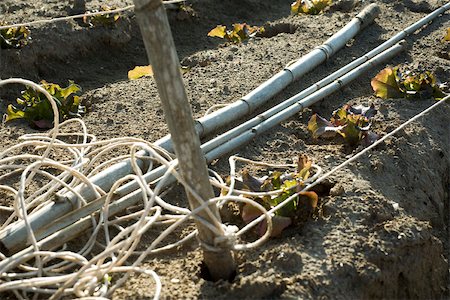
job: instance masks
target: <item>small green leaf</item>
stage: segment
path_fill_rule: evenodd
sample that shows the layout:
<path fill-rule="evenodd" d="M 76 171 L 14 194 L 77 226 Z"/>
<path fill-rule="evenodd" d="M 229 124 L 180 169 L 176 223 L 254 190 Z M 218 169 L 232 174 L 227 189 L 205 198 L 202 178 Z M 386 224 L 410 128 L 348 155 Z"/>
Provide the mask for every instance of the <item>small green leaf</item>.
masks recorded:
<path fill-rule="evenodd" d="M 297 178 L 303 181 L 308 179 L 310 174 L 310 169 L 312 165 L 312 162 L 307 155 L 303 154 L 299 156 L 299 157 L 297 165 Z"/>
<path fill-rule="evenodd" d="M 444 37 L 444 41 L 450 41 L 450 28 L 447 28 L 447 31 L 445 36 Z"/>
<path fill-rule="evenodd" d="M 208 33 L 208 36 L 212 37 L 216 37 L 223 38 L 226 36 L 226 26 L 220 25 L 218 25 Z"/>
<path fill-rule="evenodd" d="M 240 184 L 246 186 L 254 186 L 252 190 L 256 190 L 259 185 L 261 191 L 279 191 L 278 193 L 264 196 L 265 197 L 246 196 L 262 205 L 265 209 L 269 210 L 291 197 L 293 198 L 281 208 L 276 211 L 272 219 L 273 224 L 272 237 L 280 235 L 283 230 L 297 220 L 303 220 L 311 215 L 318 205 L 318 198 L 316 192 L 299 192 L 303 186 L 303 180 L 307 179 L 309 175 L 312 162 L 306 155 L 300 155 L 298 163 L 298 173 L 282 173 L 278 171 L 272 172 L 268 178 L 261 184 L 262 180 L 249 175 L 248 171 L 244 170 L 242 176 L 242 181 L 236 180 L 236 187 Z M 241 214 L 242 220 L 247 224 L 262 215 L 261 211 L 251 204 L 246 204 L 242 207 Z M 267 231 L 267 222 L 264 220 L 257 225 L 256 232 L 261 236 Z M 226 184 L 230 184 L 229 179 Z"/>
<path fill-rule="evenodd" d="M 145 76 L 153 76 L 153 70 L 151 65 L 147 65 L 149 66 L 136 66 L 132 71 L 131 69 L 128 73 L 128 78 L 131 80 L 135 80 Z"/>
<path fill-rule="evenodd" d="M 404 67 L 398 66 L 393 68 L 387 68 L 381 71 L 376 77 L 372 79 L 371 84 L 374 91 L 377 96 L 383 99 L 392 98 L 419 98 L 424 99 L 433 97 L 434 99 L 439 100 L 445 96 L 445 94 L 442 90 L 435 76 L 432 72 L 428 71 L 418 72 Z M 399 70 L 401 69 L 406 69 L 403 71 Z"/>
<path fill-rule="evenodd" d="M 358 106 L 353 106 L 347 104 L 333 112 L 331 119 L 329 121 L 317 115 L 313 115 L 308 124 L 308 128 L 312 133 L 314 137 L 323 137 L 330 133 L 334 135 L 337 133 L 341 135 L 349 145 L 354 146 L 358 144 L 366 135 L 371 134 L 369 130 L 371 124 L 370 120 L 377 112 L 374 106 L 372 105 L 368 107 L 360 105 Z M 370 139 L 365 140 L 367 142 L 374 138 L 377 135 L 370 135 Z"/>
<path fill-rule="evenodd" d="M 353 146 L 357 145 L 362 138 L 367 130 L 369 129 L 370 125 L 369 119 L 361 114 L 357 114 L 364 112 L 373 115 L 377 112 L 369 109 L 355 108 L 352 106 L 347 104 L 334 112 L 330 121 L 333 125 L 340 126 L 338 133 L 345 139 L 347 143 Z"/>
<path fill-rule="evenodd" d="M 63 89 L 60 88 L 60 92 L 61 96 L 65 99 L 69 97 L 71 94 L 75 94 L 81 90 L 80 86 L 79 86 L 73 83 L 75 82 L 69 80 L 69 86 Z"/>
<path fill-rule="evenodd" d="M 87 26 L 94 27 L 101 26 L 108 27 L 112 27 L 116 25 L 116 22 L 123 16 L 119 13 L 107 13 L 109 14 L 105 14 L 90 16 L 85 16 L 83 17 L 83 21 Z M 106 5 L 102 5 L 99 9 L 91 11 L 92 13 L 99 12 L 106 12 L 117 9 L 113 6 L 111 7 Z"/>
<path fill-rule="evenodd" d="M 5 122 L 7 122 L 16 119 L 20 119 L 25 117 L 25 112 L 20 110 L 16 108 L 11 104 L 9 104 L 7 108 L 7 113 L 5 118 Z"/>
<path fill-rule="evenodd" d="M 264 28 L 256 26 L 250 26 L 245 23 L 237 23 L 233 25 L 233 29 L 227 31 L 226 26 L 220 25 L 217 26 L 208 33 L 208 36 L 222 38 L 234 43 L 239 43 L 252 37 L 259 33 L 264 32 Z"/>
<path fill-rule="evenodd" d="M 402 96 L 402 94 L 397 83 L 395 73 L 398 69 L 388 67 L 383 70 L 376 75 L 371 81 L 371 85 L 375 93 L 375 95 L 383 99 L 393 98 L 397 98 Z"/>
<path fill-rule="evenodd" d="M 295 2 L 291 4 L 291 14 L 295 15 L 300 13 L 316 15 L 321 13 L 326 8 L 332 4 L 332 0 L 296 0 Z"/>
<path fill-rule="evenodd" d="M 10 121 L 16 119 L 24 119 L 38 128 L 51 128 L 54 117 L 53 110 L 50 103 L 45 95 L 30 88 L 28 88 L 22 92 L 22 97 L 16 100 L 18 107 L 11 105 L 8 106 L 5 120 Z M 41 81 L 41 85 L 53 98 L 57 105 L 61 121 L 76 116 L 78 117 L 84 109 L 80 104 L 80 100 L 76 93 L 80 92 L 82 88 L 70 81 L 68 86 L 66 88 L 62 88 L 58 85 L 53 83 L 48 83 L 45 81 Z"/>
<path fill-rule="evenodd" d="M 24 26 L 18 27 L 13 27 L 0 30 L 0 48 L 5 49 L 11 48 L 18 49 L 23 47 L 28 44 L 31 39 L 30 34 L 30 30 Z M 7 25 L 7 22 L 0 22 L 0 26 Z"/>
<path fill-rule="evenodd" d="M 364 122 L 363 117 L 359 115 L 348 115 L 347 118 L 346 123 L 339 132 L 349 145 L 353 146 L 357 145 L 362 138 L 363 134 L 358 124 Z"/>

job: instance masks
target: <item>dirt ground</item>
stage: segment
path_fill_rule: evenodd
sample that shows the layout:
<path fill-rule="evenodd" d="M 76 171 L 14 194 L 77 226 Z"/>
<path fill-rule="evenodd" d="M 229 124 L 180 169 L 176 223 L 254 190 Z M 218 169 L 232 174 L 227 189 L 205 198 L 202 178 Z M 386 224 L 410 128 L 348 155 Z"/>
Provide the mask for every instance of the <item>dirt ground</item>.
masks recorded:
<path fill-rule="evenodd" d="M 162 298 L 246 299 L 449 299 L 449 185 L 450 163 L 449 134 L 450 106 L 446 103 L 361 159 L 331 176 L 332 192 L 320 198 L 325 217 L 288 229 L 279 237 L 252 251 L 237 253 L 238 273 L 233 282 L 210 282 L 200 277 L 201 253 L 194 242 L 173 252 L 148 258 L 143 265 L 156 271 L 163 282 Z M 169 10 L 169 17 L 180 61 L 192 69 L 183 75 L 194 116 L 200 118 L 211 105 L 232 103 L 251 91 L 290 62 L 306 54 L 348 23 L 368 3 L 377 3 L 382 11 L 380 17 L 334 56 L 272 99 L 266 108 L 286 99 L 367 52 L 447 1 L 441 0 L 403 0 L 343 1 L 322 15 L 290 15 L 291 0 L 242 0 L 237 1 L 189 0 L 196 16 L 187 16 Z M 72 79 L 83 88 L 83 100 L 90 105 L 83 119 L 91 132 L 101 139 L 123 136 L 138 137 L 154 142 L 168 133 L 154 80 L 147 78 L 131 81 L 127 77 L 128 70 L 148 63 L 135 16 L 130 11 L 115 29 L 86 28 L 73 21 L 32 27 L 32 44 L 20 50 L 0 50 L 0 78 L 21 77 L 36 81 L 43 80 L 64 85 Z M 374 104 L 378 111 L 373 130 L 380 135 L 390 132 L 402 123 L 433 104 L 434 100 L 377 99 L 370 86 L 370 79 L 387 65 L 407 64 L 432 70 L 442 82 L 450 79 L 449 43 L 441 42 L 445 32 L 450 25 L 448 12 L 407 39 L 407 51 L 361 76 L 353 83 L 270 130 L 247 145 L 214 162 L 210 167 L 226 177 L 228 170 L 228 155 L 235 154 L 255 160 L 277 163 L 288 163 L 300 153 L 305 153 L 327 171 L 361 149 L 350 149 L 339 140 L 315 141 L 307 130 L 307 123 L 313 112 L 327 117 L 344 103 Z M 73 14 L 69 1 L 49 0 L 1 0 L 0 19 L 12 23 Z M 218 24 L 229 25 L 239 22 L 266 26 L 267 34 L 237 45 L 227 44 L 206 34 Z M 112 299 L 149 299 L 153 297 L 153 282 L 145 276 L 132 276 Z M 35 132 L 24 123 L 17 122 L 0 126 L 1 150 L 14 145 L 21 134 Z M 13 102 L 21 87 L 0 88 L 0 111 L 5 113 L 7 104 Z M 130 0 L 93 1 L 87 1 L 87 9 L 97 8 L 103 2 L 120 7 L 131 4 Z M 174 196 L 183 199 L 181 189 L 175 189 Z"/>

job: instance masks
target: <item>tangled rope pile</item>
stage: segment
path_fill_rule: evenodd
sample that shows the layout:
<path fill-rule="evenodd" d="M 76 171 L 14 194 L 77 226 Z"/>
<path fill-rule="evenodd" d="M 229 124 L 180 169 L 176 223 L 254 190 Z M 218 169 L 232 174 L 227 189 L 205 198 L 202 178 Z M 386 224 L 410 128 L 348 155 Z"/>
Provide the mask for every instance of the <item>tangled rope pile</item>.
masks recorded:
<path fill-rule="evenodd" d="M 247 250 L 259 246 L 270 237 L 272 227 L 271 214 L 295 198 L 297 193 L 269 212 L 262 206 L 247 197 L 252 196 L 276 195 L 283 190 L 259 193 L 237 190 L 234 186 L 237 162 L 251 163 L 276 168 L 295 168 L 297 165 L 274 165 L 258 163 L 234 156 L 230 157 L 231 185 L 227 186 L 219 175 L 211 170 L 211 183 L 217 188 L 227 191 L 226 195 L 203 201 L 177 172 L 177 161 L 166 151 L 144 140 L 135 138 L 121 138 L 99 141 L 89 133 L 82 119 L 70 119 L 60 124 L 56 103 L 44 89 L 33 82 L 21 79 L 0 80 L 0 86 L 10 83 L 24 84 L 44 93 L 53 106 L 55 127 L 47 133 L 26 134 L 19 138 L 20 143 L 0 153 L 0 188 L 15 199 L 11 207 L 1 205 L 0 209 L 11 213 L 0 229 L 5 228 L 18 220 L 24 220 L 27 227 L 28 237 L 33 247 L 33 251 L 3 265 L 0 271 L 0 292 L 12 291 L 18 299 L 28 299 L 28 293 L 51 295 L 50 299 L 57 299 L 64 295 L 80 297 L 110 297 L 114 291 L 124 283 L 131 273 L 140 273 L 152 277 L 155 282 L 155 299 L 159 298 L 161 291 L 161 283 L 155 271 L 139 268 L 140 264 L 147 256 L 176 247 L 195 237 L 197 232 L 192 232 L 173 243 L 161 246 L 161 242 L 179 227 L 195 218 L 219 235 L 224 226 L 226 234 L 217 237 L 214 245 L 201 245 L 212 251 L 225 248 L 236 250 Z M 83 182 L 96 191 L 98 198 L 106 194 L 106 200 L 97 218 L 92 217 L 92 231 L 85 245 L 80 250 L 70 250 L 65 247 L 52 251 L 43 251 L 40 247 L 28 220 L 30 215 L 52 201 L 56 192 L 63 190 L 75 192 L 74 187 Z M 220 206 L 229 201 L 250 203 L 262 211 L 261 217 L 239 230 L 236 226 L 225 226 L 215 217 L 213 225 L 195 215 L 213 204 Z M 117 188 L 131 180 L 138 180 L 143 202 L 130 213 L 119 216 L 110 216 L 108 207 Z M 110 191 L 104 191 L 88 182 L 90 177 L 115 162 L 130 158 L 135 173 L 124 177 L 115 183 Z M 166 183 L 172 175 L 203 204 L 193 211 L 163 201 Z M 142 149 L 148 152 L 149 167 L 146 172 L 160 165 L 167 166 L 167 171 L 152 188 L 143 180 L 143 173 L 137 163 L 137 151 Z M 268 229 L 263 236 L 251 243 L 239 244 L 239 237 L 265 218 Z M 165 227 L 145 251 L 136 251 L 142 237 L 150 228 Z M 321 169 L 314 165 L 315 173 L 305 184 L 311 183 L 321 174 Z M 109 159 L 111 152 L 119 152 L 126 148 L 129 153 Z M 87 203 L 82 196 L 77 193 L 79 208 Z M 133 255 L 139 255 L 130 265 L 128 259 Z M 0 253 L 0 263 L 8 258 L 5 254 Z M 111 274 L 122 273 L 121 277 L 116 275 L 111 283 Z M 36 188 L 42 180 L 47 181 L 42 187 Z M 82 128 L 69 133 L 75 127 Z M 18 179 L 12 182 L 13 177 Z"/>

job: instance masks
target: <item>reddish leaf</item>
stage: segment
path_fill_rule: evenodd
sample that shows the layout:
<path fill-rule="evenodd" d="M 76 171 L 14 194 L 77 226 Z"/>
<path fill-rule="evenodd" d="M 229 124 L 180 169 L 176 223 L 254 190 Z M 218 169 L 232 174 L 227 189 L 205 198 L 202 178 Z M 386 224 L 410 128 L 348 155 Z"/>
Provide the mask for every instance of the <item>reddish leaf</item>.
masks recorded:
<path fill-rule="evenodd" d="M 375 95 L 383 99 L 393 98 L 397 98 L 402 96 L 399 86 L 397 82 L 395 73 L 398 69 L 388 67 L 379 72 L 371 81 L 371 85 L 375 93 Z"/>

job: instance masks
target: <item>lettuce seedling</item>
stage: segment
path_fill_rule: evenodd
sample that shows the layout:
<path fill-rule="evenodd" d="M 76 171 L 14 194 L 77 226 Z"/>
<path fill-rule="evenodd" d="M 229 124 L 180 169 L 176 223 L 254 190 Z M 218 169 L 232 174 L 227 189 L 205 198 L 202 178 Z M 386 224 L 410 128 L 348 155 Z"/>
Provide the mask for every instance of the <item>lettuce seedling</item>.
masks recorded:
<path fill-rule="evenodd" d="M 17 49 L 21 48 L 28 44 L 31 39 L 30 34 L 30 30 L 24 26 L 18 27 L 13 27 L 0 30 L 0 47 L 3 49 L 11 49 L 9 48 Z M 0 26 L 6 25 L 8 24 L 4 22 L 0 22 Z"/>
<path fill-rule="evenodd" d="M 377 112 L 375 109 L 373 104 L 368 107 L 360 105 L 354 106 L 346 104 L 341 108 L 333 112 L 331 119 L 329 121 L 316 114 L 311 117 L 308 123 L 308 129 L 312 134 L 314 139 L 320 137 L 327 138 L 335 137 L 339 133 L 349 145 L 354 146 L 361 142 L 365 146 L 370 145 L 378 139 L 378 136 L 374 133 L 370 131 L 371 119 Z"/>
<path fill-rule="evenodd" d="M 28 88 L 22 92 L 22 97 L 16 100 L 18 107 L 11 104 L 7 107 L 7 113 L 5 117 L 5 122 L 17 119 L 24 119 L 35 126 L 42 129 L 52 128 L 53 124 L 54 114 L 50 103 L 43 93 L 36 91 L 32 88 Z M 81 92 L 81 88 L 72 81 L 69 81 L 69 85 L 65 88 L 61 88 L 58 84 L 48 83 L 45 81 L 41 81 L 41 85 L 46 91 L 50 93 L 57 104 L 61 121 L 73 117 L 78 117 L 85 112 L 85 107 L 80 104 L 79 92 Z"/>
<path fill-rule="evenodd" d="M 263 33 L 265 28 L 261 27 L 255 26 L 250 26 L 245 23 L 241 23 L 237 24 L 233 24 L 233 29 L 227 31 L 226 26 L 220 25 L 211 30 L 208 34 L 208 36 L 222 38 L 234 43 L 239 43 L 252 37 L 259 33 Z"/>
<path fill-rule="evenodd" d="M 292 196 L 297 195 L 294 199 L 275 212 L 275 214 L 272 219 L 273 223 L 273 227 L 271 235 L 273 237 L 280 235 L 285 228 L 291 225 L 305 220 L 313 214 L 317 207 L 318 201 L 318 197 L 316 193 L 311 191 L 300 192 L 304 186 L 304 181 L 309 178 L 312 161 L 305 155 L 301 155 L 299 159 L 297 171 L 290 173 L 273 172 L 270 176 L 265 179 L 261 179 L 251 176 L 245 169 L 242 174 L 242 179 L 237 182 L 239 187 L 242 189 L 254 192 L 280 191 L 275 195 L 268 195 L 261 197 L 254 197 L 246 196 L 260 204 L 268 210 L 276 206 Z M 250 204 L 245 204 L 242 209 L 241 214 L 243 221 L 247 224 L 259 217 L 262 213 L 256 207 Z M 261 236 L 266 232 L 267 224 L 265 220 L 256 227 L 256 232 Z"/>
<path fill-rule="evenodd" d="M 324 9 L 332 4 L 332 0 L 296 0 L 295 2 L 291 4 L 291 14 L 295 15 L 301 13 L 316 15 L 321 13 Z"/>
<path fill-rule="evenodd" d="M 438 81 L 433 73 L 428 71 L 419 72 L 405 69 L 403 72 L 401 66 L 397 66 L 395 67 L 388 67 L 379 72 L 371 81 L 371 85 L 375 93 L 375 95 L 383 99 L 392 98 L 420 98 L 420 99 L 433 97 L 434 99 L 438 100 L 442 99 L 445 95 L 441 88 L 442 86 Z"/>
<path fill-rule="evenodd" d="M 120 13 L 110 13 L 106 14 L 90 16 L 84 16 L 83 18 L 83 22 L 87 25 L 91 27 L 101 26 L 108 27 L 113 27 L 116 23 L 122 16 Z M 116 9 L 116 7 L 110 7 L 106 5 L 104 5 L 98 10 L 94 10 L 91 12 L 105 12 L 110 11 Z"/>

